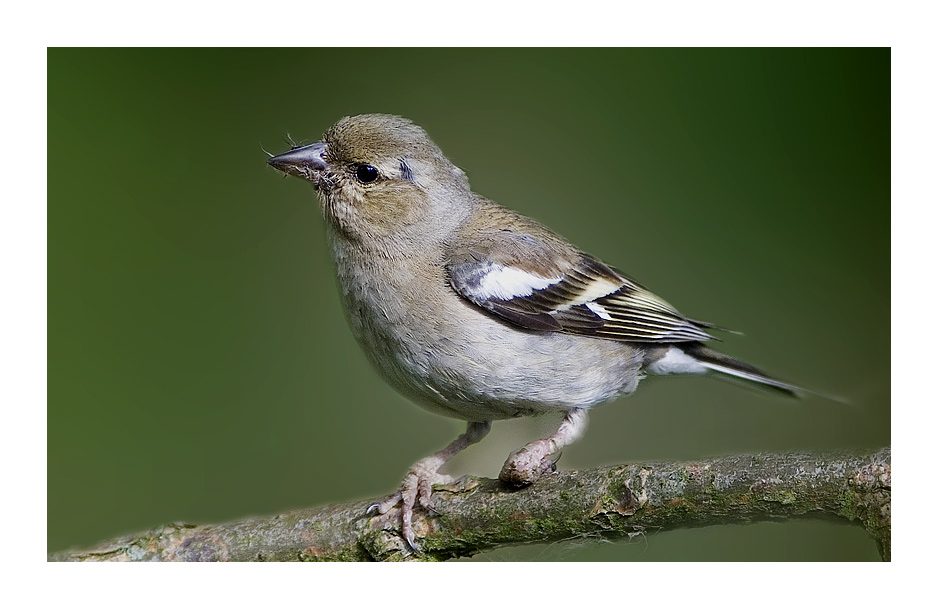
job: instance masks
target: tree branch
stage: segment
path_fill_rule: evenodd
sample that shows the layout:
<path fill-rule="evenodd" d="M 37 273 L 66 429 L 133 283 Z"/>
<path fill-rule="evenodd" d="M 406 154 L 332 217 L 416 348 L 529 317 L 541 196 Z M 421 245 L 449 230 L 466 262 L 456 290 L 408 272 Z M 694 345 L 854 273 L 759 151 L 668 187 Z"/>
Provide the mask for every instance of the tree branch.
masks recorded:
<path fill-rule="evenodd" d="M 171 524 L 145 533 L 122 537 L 87 550 L 72 550 L 49 555 L 51 561 L 186 561 L 445 560 L 513 544 L 557 541 L 586 535 L 612 539 L 648 532 L 700 526 L 798 518 L 844 520 L 863 526 L 877 542 L 883 560 L 890 560 L 891 449 L 887 447 L 872 453 L 756 454 L 681 463 L 654 462 L 554 473 L 521 490 L 509 490 L 495 480 L 467 477 L 434 489 L 435 514 L 416 519 L 415 526 L 422 552 L 409 552 L 399 534 L 399 510 L 373 518 L 364 515 L 374 500 L 304 509 L 269 517 L 256 517 L 218 525 Z"/>

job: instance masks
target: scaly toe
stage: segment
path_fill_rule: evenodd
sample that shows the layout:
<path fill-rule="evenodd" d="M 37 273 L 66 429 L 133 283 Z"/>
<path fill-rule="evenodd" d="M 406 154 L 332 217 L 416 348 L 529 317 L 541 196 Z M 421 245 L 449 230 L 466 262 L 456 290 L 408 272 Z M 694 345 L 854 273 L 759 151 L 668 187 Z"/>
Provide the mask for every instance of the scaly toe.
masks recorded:
<path fill-rule="evenodd" d="M 367 509 L 365 513 L 368 516 L 383 515 L 402 501 L 402 494 L 400 490 L 380 502 L 370 505 Z"/>
<path fill-rule="evenodd" d="M 520 487 L 532 484 L 548 471 L 556 471 L 555 463 L 546 452 L 549 450 L 549 445 L 542 441 L 538 441 L 530 444 L 510 454 L 499 475 L 499 480 L 512 486 Z"/>

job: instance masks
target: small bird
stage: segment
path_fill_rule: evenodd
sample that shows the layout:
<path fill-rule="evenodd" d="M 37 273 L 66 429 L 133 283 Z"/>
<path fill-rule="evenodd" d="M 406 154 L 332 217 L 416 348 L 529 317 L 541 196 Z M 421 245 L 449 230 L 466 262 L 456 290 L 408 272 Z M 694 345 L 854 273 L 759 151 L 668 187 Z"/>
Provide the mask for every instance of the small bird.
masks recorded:
<path fill-rule="evenodd" d="M 413 527 L 414 507 L 431 510 L 432 484 L 451 481 L 438 470 L 448 459 L 485 436 L 495 420 L 559 411 L 565 414 L 557 432 L 511 452 L 500 473 L 500 480 L 515 487 L 530 484 L 554 467 L 552 456 L 584 434 L 589 408 L 633 392 L 646 374 L 715 374 L 797 397 L 801 389 L 773 378 L 753 366 L 717 352 L 702 344 L 720 327 L 683 316 L 675 308 L 615 268 L 581 251 L 537 222 L 474 193 L 464 172 L 449 161 L 421 127 L 397 115 L 369 114 L 343 118 L 326 132 L 321 141 L 269 158 L 268 163 L 279 171 L 310 181 L 320 198 L 344 309 L 351 330 L 376 370 L 403 395 L 433 412 L 468 422 L 465 432 L 444 449 L 413 464 L 396 493 L 368 510 L 379 515 L 401 505 L 402 536 L 413 550 L 418 550 Z"/>

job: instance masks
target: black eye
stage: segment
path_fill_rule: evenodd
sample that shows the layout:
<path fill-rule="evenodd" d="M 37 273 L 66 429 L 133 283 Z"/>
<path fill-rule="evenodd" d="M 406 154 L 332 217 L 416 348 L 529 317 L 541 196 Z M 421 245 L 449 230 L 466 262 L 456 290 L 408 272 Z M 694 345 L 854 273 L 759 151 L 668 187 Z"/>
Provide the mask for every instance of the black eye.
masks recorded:
<path fill-rule="evenodd" d="M 372 183 L 378 179 L 379 175 L 377 169 L 370 165 L 364 164 L 356 166 L 356 176 L 359 181 L 364 184 Z"/>

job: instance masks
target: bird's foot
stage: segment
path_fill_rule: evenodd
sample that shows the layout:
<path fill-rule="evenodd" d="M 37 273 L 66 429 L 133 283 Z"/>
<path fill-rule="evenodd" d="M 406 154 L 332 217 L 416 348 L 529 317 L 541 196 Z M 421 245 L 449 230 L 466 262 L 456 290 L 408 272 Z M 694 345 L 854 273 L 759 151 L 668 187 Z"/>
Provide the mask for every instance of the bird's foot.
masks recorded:
<path fill-rule="evenodd" d="M 402 481 L 399 490 L 380 502 L 374 504 L 369 507 L 366 514 L 371 516 L 387 514 L 392 508 L 400 505 L 401 519 L 401 532 L 404 539 L 412 550 L 419 551 L 419 547 L 416 541 L 413 518 L 415 509 L 418 506 L 428 511 L 438 513 L 431 505 L 432 484 L 446 484 L 453 481 L 452 477 L 439 473 L 438 470 L 445 461 L 435 454 L 417 462 L 412 466 Z"/>
<path fill-rule="evenodd" d="M 548 471 L 556 471 L 556 461 L 550 458 L 552 447 L 550 440 L 543 439 L 532 442 L 510 454 L 499 474 L 499 480 L 512 486 L 520 487 L 532 484 Z"/>

